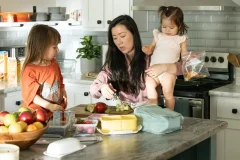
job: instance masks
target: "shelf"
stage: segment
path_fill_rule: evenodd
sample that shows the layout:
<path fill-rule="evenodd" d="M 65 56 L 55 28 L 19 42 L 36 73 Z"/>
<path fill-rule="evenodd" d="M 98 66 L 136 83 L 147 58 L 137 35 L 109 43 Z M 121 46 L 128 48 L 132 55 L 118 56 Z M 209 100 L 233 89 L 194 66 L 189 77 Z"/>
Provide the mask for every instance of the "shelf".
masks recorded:
<path fill-rule="evenodd" d="M 33 22 L 0 22 L 0 29 L 5 28 L 28 28 L 33 26 L 37 24 L 43 24 L 48 25 L 53 27 L 66 28 L 71 28 L 69 27 L 73 28 L 80 29 L 82 28 L 82 24 L 81 21 L 37 21 Z"/>

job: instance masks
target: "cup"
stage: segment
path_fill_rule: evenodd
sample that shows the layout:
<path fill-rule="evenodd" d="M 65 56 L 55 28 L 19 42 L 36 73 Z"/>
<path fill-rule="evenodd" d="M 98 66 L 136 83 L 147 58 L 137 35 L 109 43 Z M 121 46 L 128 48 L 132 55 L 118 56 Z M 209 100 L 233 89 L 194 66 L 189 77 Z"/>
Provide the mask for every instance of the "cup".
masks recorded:
<path fill-rule="evenodd" d="M 0 160 L 19 160 L 19 147 L 15 145 L 11 144 L 0 144 Z"/>
<path fill-rule="evenodd" d="M 70 110 L 65 111 L 66 115 L 67 113 L 68 120 L 70 124 L 69 125 L 68 131 L 73 131 L 75 127 L 73 126 L 75 122 L 75 112 Z"/>

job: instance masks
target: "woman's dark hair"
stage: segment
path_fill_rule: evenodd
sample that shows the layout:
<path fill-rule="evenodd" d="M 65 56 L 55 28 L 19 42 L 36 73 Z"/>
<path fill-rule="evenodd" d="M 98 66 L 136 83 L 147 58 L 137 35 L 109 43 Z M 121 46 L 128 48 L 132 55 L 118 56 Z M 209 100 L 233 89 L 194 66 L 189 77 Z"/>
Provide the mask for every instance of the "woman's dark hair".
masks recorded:
<path fill-rule="evenodd" d="M 178 7 L 171 6 L 165 7 L 167 6 L 161 6 L 160 8 L 159 6 L 158 13 L 160 14 L 161 22 L 162 24 L 162 19 L 166 18 L 170 18 L 171 20 L 175 22 L 175 23 L 178 27 L 179 29 L 178 33 L 179 35 L 183 35 L 188 32 L 187 31 L 188 26 L 184 23 L 184 16 L 182 10 Z"/>
<path fill-rule="evenodd" d="M 142 50 L 142 46 L 139 32 L 137 26 L 135 22 L 130 16 L 126 15 L 120 15 L 113 20 L 109 26 L 108 31 L 108 50 L 107 52 L 105 64 L 103 65 L 102 70 L 104 70 L 108 73 L 111 78 L 111 82 L 110 82 L 117 91 L 117 92 L 122 91 L 138 96 L 138 95 L 140 91 L 141 90 L 145 89 L 145 76 L 144 72 L 147 66 L 146 65 L 146 57 L 143 51 Z M 130 63 L 130 70 L 129 72 L 129 67 L 126 59 L 124 54 L 118 49 L 113 40 L 112 33 L 112 28 L 118 25 L 124 25 L 128 31 L 129 30 L 132 34 L 133 36 L 134 52 L 134 56 L 131 62 Z"/>

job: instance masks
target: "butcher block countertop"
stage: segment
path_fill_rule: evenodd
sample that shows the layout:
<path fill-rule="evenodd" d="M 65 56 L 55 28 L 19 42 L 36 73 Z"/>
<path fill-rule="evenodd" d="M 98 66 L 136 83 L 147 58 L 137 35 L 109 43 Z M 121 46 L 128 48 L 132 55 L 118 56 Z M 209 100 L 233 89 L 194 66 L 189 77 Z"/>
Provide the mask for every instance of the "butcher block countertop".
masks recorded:
<path fill-rule="evenodd" d="M 88 146 L 84 149 L 63 157 L 62 156 L 61 160 L 77 160 L 81 159 L 88 160 L 147 160 L 166 160 L 180 154 L 182 152 L 198 144 L 221 131 L 227 128 L 227 122 L 216 120 L 203 119 L 191 118 L 185 118 L 181 130 L 177 131 L 167 134 L 162 135 L 145 132 L 140 131 L 140 132 L 136 134 L 118 135 L 102 135 L 98 132 L 97 134 L 102 136 L 103 141 Z M 55 158 L 53 158 L 46 156 L 42 153 L 47 150 L 47 145 L 37 145 L 35 144 L 27 150 L 20 152 L 20 160 L 24 160 L 28 159 L 35 160 L 51 160 Z M 86 115 L 88 113 L 82 112 L 81 106 L 77 106 L 72 109 L 78 114 Z"/>

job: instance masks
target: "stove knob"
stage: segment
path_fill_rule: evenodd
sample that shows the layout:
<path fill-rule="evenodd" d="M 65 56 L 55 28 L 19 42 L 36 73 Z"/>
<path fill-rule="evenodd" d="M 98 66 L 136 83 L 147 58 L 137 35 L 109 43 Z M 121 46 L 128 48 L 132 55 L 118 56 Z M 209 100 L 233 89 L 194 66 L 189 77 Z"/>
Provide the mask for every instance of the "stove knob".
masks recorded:
<path fill-rule="evenodd" d="M 216 60 L 216 57 L 211 57 L 210 60 L 212 62 L 216 62 L 217 58 Z"/>
<path fill-rule="evenodd" d="M 232 113 L 235 114 L 238 112 L 237 109 L 232 109 Z"/>
<path fill-rule="evenodd" d="M 205 58 L 205 62 L 209 62 L 209 57 L 206 56 Z"/>
<path fill-rule="evenodd" d="M 218 60 L 218 62 L 223 63 L 224 62 L 224 58 L 223 57 L 219 57 Z"/>

